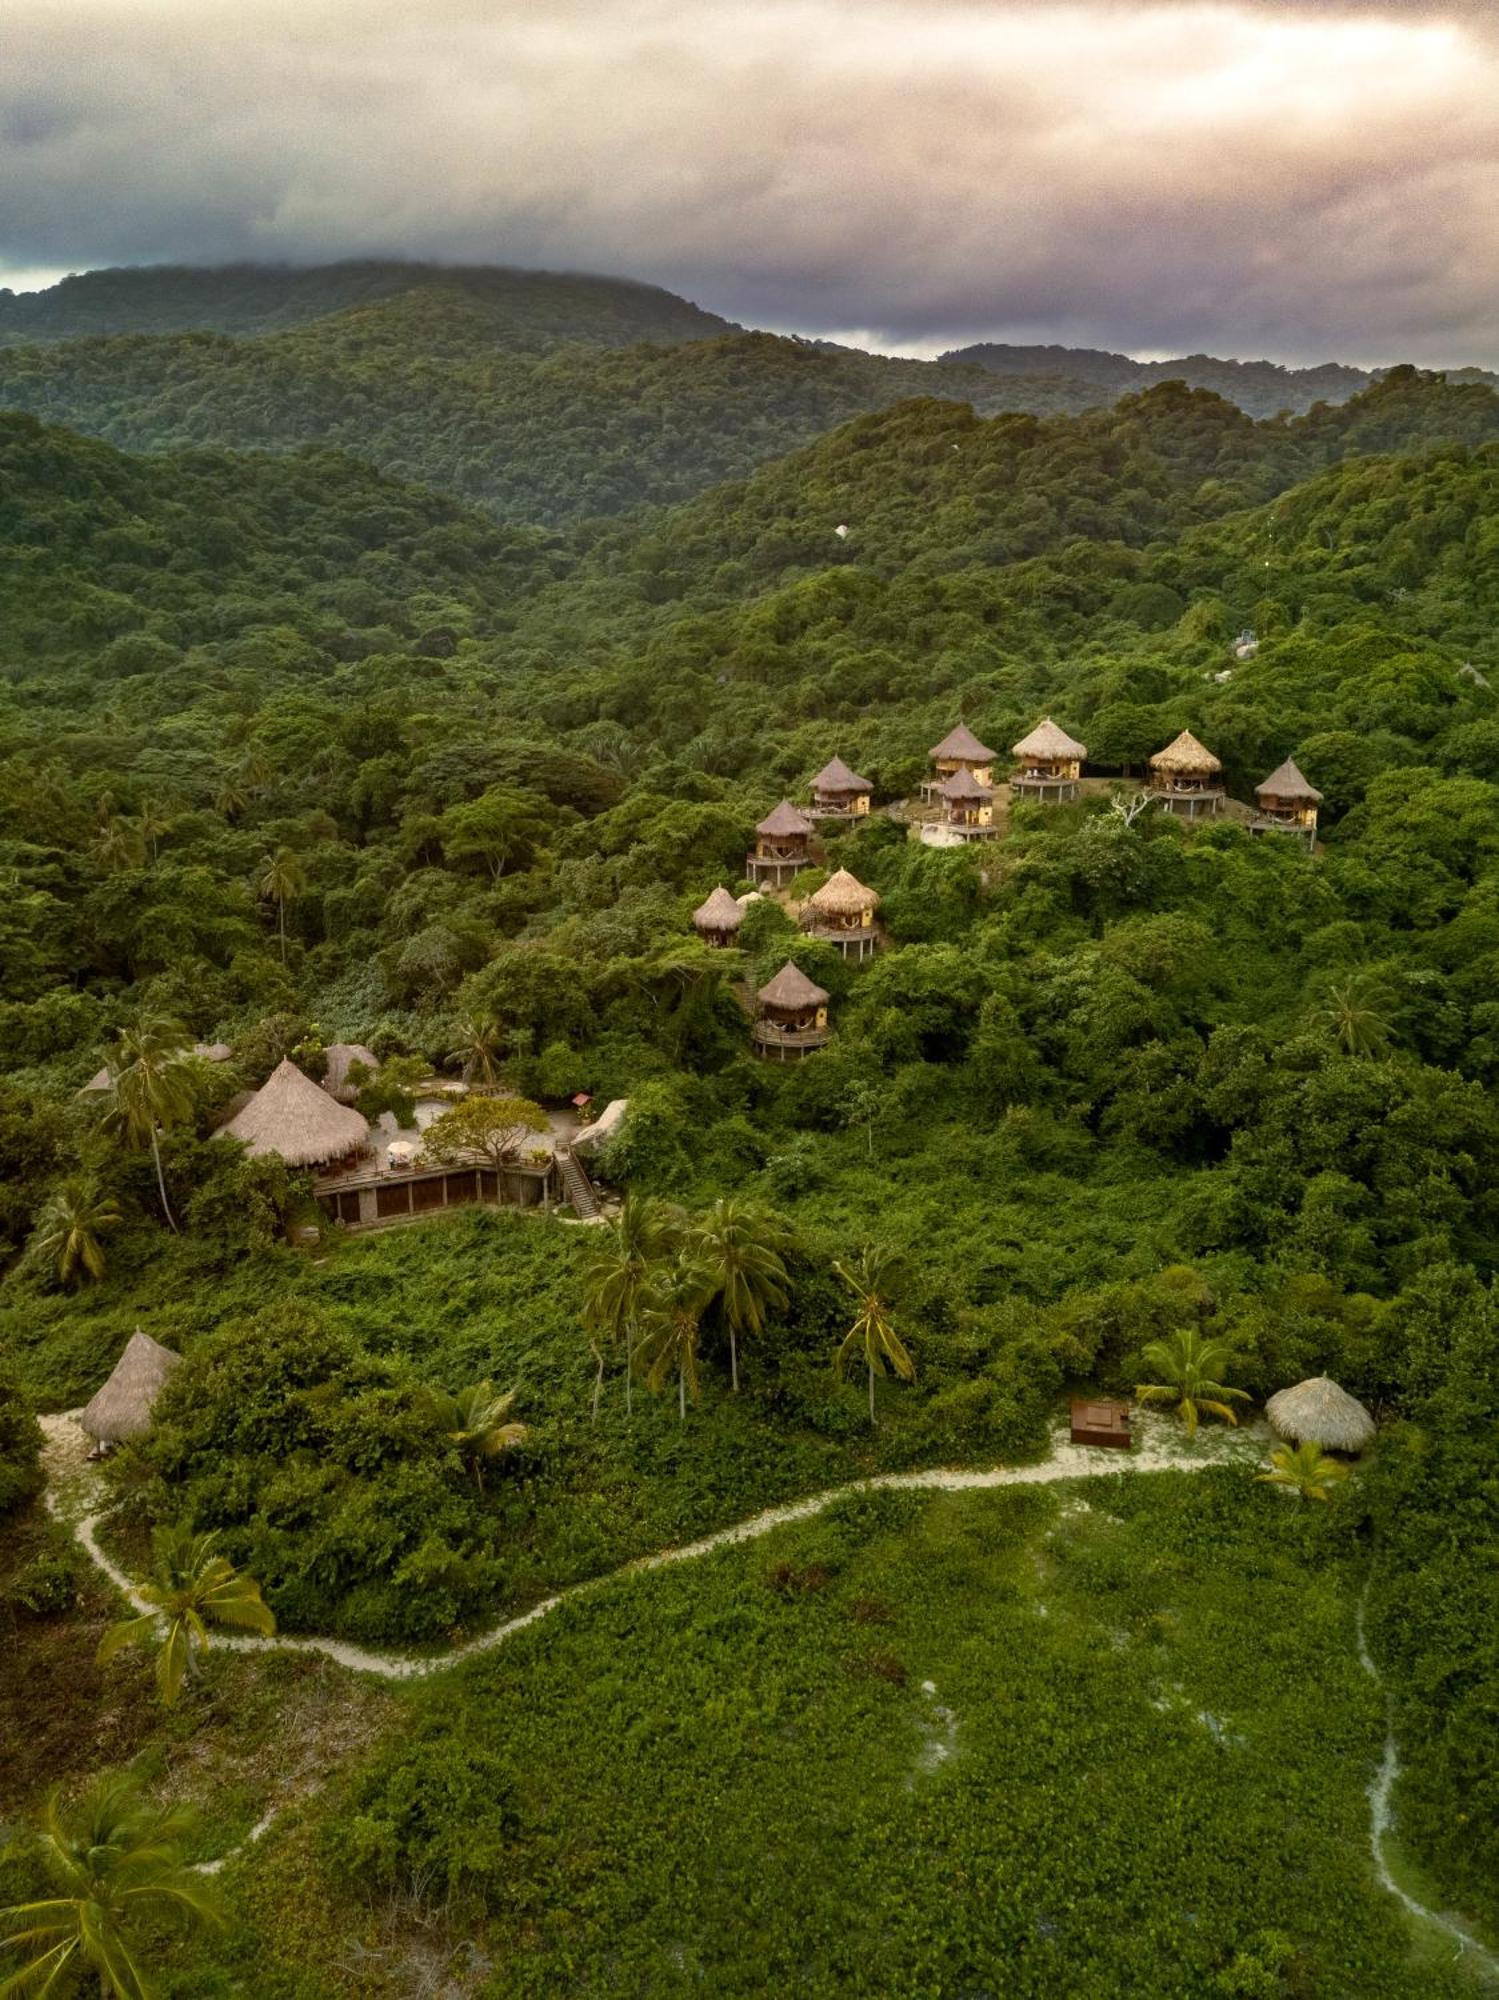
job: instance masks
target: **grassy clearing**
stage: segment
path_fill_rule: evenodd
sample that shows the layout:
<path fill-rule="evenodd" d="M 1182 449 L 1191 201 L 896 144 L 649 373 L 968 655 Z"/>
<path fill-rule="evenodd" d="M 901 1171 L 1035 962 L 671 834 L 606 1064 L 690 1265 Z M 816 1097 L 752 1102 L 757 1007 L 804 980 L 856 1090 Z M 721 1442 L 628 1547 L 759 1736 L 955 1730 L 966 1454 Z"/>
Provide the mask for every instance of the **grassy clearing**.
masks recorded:
<path fill-rule="evenodd" d="M 1235 1470 L 992 1493 L 864 1496 L 743 1550 L 608 1586 L 502 1650 L 399 1700 L 396 1725 L 364 1766 L 291 1812 L 231 1873 L 243 1918 L 234 1935 L 172 1989 L 192 1997 L 241 1991 L 249 1967 L 267 1997 L 450 1990 L 508 1996 L 778 1992 L 812 1997 L 872 1989 L 899 1995 L 1250 1996 L 1425 2000 L 1472 1990 L 1378 1886 L 1368 1859 L 1365 1787 L 1383 1740 L 1382 1704 L 1353 1649 L 1361 1555 Z"/>

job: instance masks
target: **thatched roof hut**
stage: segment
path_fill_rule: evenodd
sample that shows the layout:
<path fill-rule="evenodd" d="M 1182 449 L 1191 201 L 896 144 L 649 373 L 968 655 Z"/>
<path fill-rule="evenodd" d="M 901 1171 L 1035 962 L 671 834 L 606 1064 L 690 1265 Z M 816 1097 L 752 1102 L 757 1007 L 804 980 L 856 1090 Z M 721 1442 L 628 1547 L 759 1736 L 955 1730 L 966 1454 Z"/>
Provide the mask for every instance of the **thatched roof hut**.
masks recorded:
<path fill-rule="evenodd" d="M 316 1166 L 338 1160 L 362 1147 L 368 1139 L 368 1125 L 359 1112 L 341 1105 L 286 1058 L 261 1088 L 220 1130 L 221 1134 L 242 1141 L 252 1156 L 276 1154 L 291 1166 Z"/>
<path fill-rule="evenodd" d="M 929 754 L 934 760 L 951 760 L 982 765 L 992 763 L 996 753 L 982 744 L 966 725 L 960 724 L 953 728 L 941 742 L 932 748 Z"/>
<path fill-rule="evenodd" d="M 101 1443 L 114 1443 L 142 1436 L 150 1427 L 154 1405 L 169 1376 L 180 1364 L 181 1357 L 137 1328 L 105 1383 L 85 1407 L 79 1419 L 83 1429 Z"/>
<path fill-rule="evenodd" d="M 233 1053 L 231 1045 L 224 1042 L 194 1043 L 192 1054 L 203 1060 L 216 1063 L 228 1061 Z"/>
<path fill-rule="evenodd" d="M 98 1070 L 86 1083 L 79 1087 L 74 1096 L 81 1097 L 107 1094 L 113 1087 L 113 1077 L 107 1065 Z"/>
<path fill-rule="evenodd" d="M 1256 796 L 1262 803 L 1304 804 L 1315 805 L 1322 803 L 1323 794 L 1313 787 L 1300 771 L 1294 760 L 1288 757 L 1280 766 L 1255 788 Z"/>
<path fill-rule="evenodd" d="M 881 899 L 877 892 L 858 881 L 849 870 L 840 868 L 809 899 L 810 908 L 820 915 L 834 917 L 859 917 L 878 908 Z"/>
<path fill-rule="evenodd" d="M 759 992 L 757 998 L 764 1007 L 789 1011 L 821 1006 L 828 1001 L 829 994 L 814 982 L 792 961 L 788 961 Z"/>
<path fill-rule="evenodd" d="M 1188 774 L 1196 776 L 1205 776 L 1222 772 L 1222 762 L 1187 730 L 1183 730 L 1172 743 L 1150 757 L 1149 762 L 1154 770 L 1168 774 Z"/>
<path fill-rule="evenodd" d="M 812 778 L 811 785 L 814 796 L 869 793 L 873 788 L 871 782 L 855 773 L 840 757 L 835 756 Z"/>
<path fill-rule="evenodd" d="M 1040 763 L 1086 761 L 1087 747 L 1071 737 L 1047 716 L 1035 728 L 1012 747 L 1012 756 L 1023 762 L 1028 760 Z"/>
<path fill-rule="evenodd" d="M 349 1068 L 356 1063 L 361 1064 L 372 1075 L 379 1069 L 378 1058 L 364 1045 L 335 1043 L 325 1048 L 326 1071 L 322 1086 L 324 1090 L 342 1104 L 352 1104 L 358 1095 L 359 1086 L 349 1080 Z"/>
<path fill-rule="evenodd" d="M 981 783 L 967 767 L 956 771 L 941 781 L 936 788 L 938 795 L 953 805 L 973 805 L 991 801 L 993 796 L 992 790 Z"/>
<path fill-rule="evenodd" d="M 813 824 L 788 800 L 783 800 L 756 827 L 757 834 L 774 838 L 784 838 L 799 835 L 809 835 L 814 831 Z"/>
<path fill-rule="evenodd" d="M 1311 1441 L 1324 1449 L 1350 1453 L 1360 1452 L 1374 1437 L 1376 1426 L 1367 1408 L 1328 1377 L 1311 1378 L 1274 1394 L 1265 1405 L 1266 1417 L 1278 1435 L 1294 1443 Z"/>
<path fill-rule="evenodd" d="M 723 885 L 719 885 L 693 913 L 692 922 L 698 932 L 723 942 L 736 933 L 743 921 L 744 911 L 738 901 Z"/>

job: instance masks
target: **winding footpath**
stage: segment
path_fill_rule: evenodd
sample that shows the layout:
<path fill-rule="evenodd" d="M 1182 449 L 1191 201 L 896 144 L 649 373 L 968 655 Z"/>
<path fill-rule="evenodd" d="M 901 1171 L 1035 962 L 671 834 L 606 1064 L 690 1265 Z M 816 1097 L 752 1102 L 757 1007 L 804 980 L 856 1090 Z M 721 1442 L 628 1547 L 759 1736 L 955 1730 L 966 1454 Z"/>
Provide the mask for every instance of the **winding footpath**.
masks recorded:
<path fill-rule="evenodd" d="M 1260 1427 L 1202 1434 L 1188 1446 L 1166 1418 L 1136 1415 L 1139 1441 L 1127 1455 L 1073 1446 L 1063 1430 L 1054 1436 L 1051 1455 L 1040 1463 L 980 1470 L 936 1469 L 869 1476 L 759 1513 L 696 1540 L 635 1559 L 612 1572 L 567 1587 L 522 1613 L 438 1654 L 424 1656 L 372 1650 L 324 1636 L 252 1635 L 215 1630 L 213 1644 L 231 1651 L 317 1652 L 350 1670 L 401 1683 L 428 1678 L 501 1646 L 569 1601 L 598 1592 L 620 1579 L 700 1558 L 814 1516 L 848 1498 L 880 1491 L 961 1492 L 1167 1471 L 1196 1472 L 1216 1464 L 1258 1462 L 1268 1436 Z M 1490 1979 L 1499 1979 L 1499 1959 L 1458 1920 L 1423 1905 L 1396 1880 L 1386 1859 L 1385 1840 L 1393 1821 L 1392 1795 L 1400 1770 L 1391 1699 L 1386 1695 L 1386 1732 L 1380 1763 L 1368 1788 L 1370 1815 L 1369 1848 L 1377 1878 L 1413 1919 L 1453 1940 L 1459 1957 Z M 122 1597 L 140 1614 L 151 1611 L 132 1578 L 101 1548 L 96 1531 L 109 1509 L 76 1513 L 64 1506 L 50 1480 L 45 1505 Z M 76 1431 L 76 1412 L 41 1419 L 51 1451 L 70 1457 L 68 1425 Z M 1356 1615 L 1359 1663 L 1378 1686 L 1383 1684 L 1365 1638 L 1366 1587 Z M 274 1813 L 254 1827 L 243 1846 L 250 1845 L 269 1829 Z M 214 1872 L 234 1856 L 204 1865 Z M 75 1488 L 84 1485 L 75 1470 Z"/>

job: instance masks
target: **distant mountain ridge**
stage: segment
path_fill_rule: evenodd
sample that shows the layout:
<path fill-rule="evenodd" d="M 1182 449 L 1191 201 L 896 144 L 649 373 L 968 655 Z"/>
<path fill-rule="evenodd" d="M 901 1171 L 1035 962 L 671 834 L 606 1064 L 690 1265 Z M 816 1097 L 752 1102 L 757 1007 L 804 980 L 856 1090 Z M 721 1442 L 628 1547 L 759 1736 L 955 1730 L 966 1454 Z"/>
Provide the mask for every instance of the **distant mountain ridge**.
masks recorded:
<path fill-rule="evenodd" d="M 1298 415 L 1318 402 L 1342 403 L 1389 371 L 1362 369 L 1335 361 L 1297 369 L 1267 360 L 1240 361 L 1199 354 L 1149 363 L 1112 351 L 1047 344 L 1027 345 L 987 342 L 951 350 L 939 357 L 940 363 L 978 367 L 1000 376 L 1062 375 L 1090 383 L 1119 395 L 1148 388 L 1166 380 L 1183 380 L 1191 387 L 1211 389 L 1257 418 L 1289 411 Z M 1499 375 L 1475 367 L 1445 371 L 1453 382 L 1499 387 Z"/>
<path fill-rule="evenodd" d="M 628 279 L 491 266 L 455 266 L 387 260 L 358 260 L 311 267 L 247 263 L 211 267 L 155 266 L 109 269 L 74 275 L 43 291 L 21 295 L 0 289 L 0 342 L 68 340 L 85 336 L 209 331 L 244 337 L 285 331 L 342 311 L 381 303 L 402 294 L 434 289 L 464 293 L 477 313 L 493 318 L 513 345 L 580 339 L 595 345 L 622 346 L 649 339 L 666 345 L 740 331 L 733 323 L 659 287 Z"/>

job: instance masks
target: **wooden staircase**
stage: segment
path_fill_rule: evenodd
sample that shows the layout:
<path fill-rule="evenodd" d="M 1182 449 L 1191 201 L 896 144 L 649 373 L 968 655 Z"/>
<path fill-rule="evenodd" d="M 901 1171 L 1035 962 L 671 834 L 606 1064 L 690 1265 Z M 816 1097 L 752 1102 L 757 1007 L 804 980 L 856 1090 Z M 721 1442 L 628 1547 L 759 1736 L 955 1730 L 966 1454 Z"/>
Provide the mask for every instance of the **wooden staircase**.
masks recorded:
<path fill-rule="evenodd" d="M 601 1212 L 596 1193 L 582 1164 L 569 1147 L 565 1150 L 558 1148 L 557 1161 L 565 1200 L 570 1204 L 580 1219 L 591 1220 L 598 1218 Z"/>

